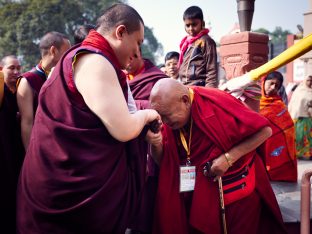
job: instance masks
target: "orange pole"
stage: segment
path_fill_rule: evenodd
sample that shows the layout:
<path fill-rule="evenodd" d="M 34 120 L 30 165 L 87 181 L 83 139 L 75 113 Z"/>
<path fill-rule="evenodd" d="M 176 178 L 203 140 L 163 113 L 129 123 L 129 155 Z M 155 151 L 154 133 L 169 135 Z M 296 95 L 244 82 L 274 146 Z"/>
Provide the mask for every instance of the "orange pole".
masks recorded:
<path fill-rule="evenodd" d="M 309 169 L 303 172 L 301 183 L 301 218 L 300 233 L 303 234 L 310 234 L 310 193 L 311 187 L 310 178 L 312 175 L 312 169 Z"/>

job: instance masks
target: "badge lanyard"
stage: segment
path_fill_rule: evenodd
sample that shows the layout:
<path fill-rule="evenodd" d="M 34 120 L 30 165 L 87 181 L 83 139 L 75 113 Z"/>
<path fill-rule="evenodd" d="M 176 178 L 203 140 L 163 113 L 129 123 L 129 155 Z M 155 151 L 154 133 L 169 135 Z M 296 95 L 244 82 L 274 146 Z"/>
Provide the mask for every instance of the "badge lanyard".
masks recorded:
<path fill-rule="evenodd" d="M 191 146 L 192 132 L 193 120 L 191 117 L 190 129 L 189 136 L 189 140 L 187 145 L 186 139 L 184 135 L 182 130 L 180 128 L 180 135 L 181 141 L 183 146 L 186 151 L 187 155 L 186 162 L 186 166 L 190 166 L 191 165 L 190 156 Z"/>
<path fill-rule="evenodd" d="M 183 131 L 181 128 L 179 131 L 182 144 L 187 153 L 186 166 L 190 166 L 191 165 L 190 156 L 191 147 L 192 133 L 193 122 L 193 118 L 191 117 L 190 125 L 189 138 L 188 145 L 186 139 L 183 133 Z M 190 98 L 192 104 L 194 96 L 194 92 L 193 90 L 189 88 Z"/>
<path fill-rule="evenodd" d="M 186 164 L 185 166 L 180 166 L 180 192 L 185 192 L 194 191 L 195 186 L 196 172 L 196 168 L 195 166 L 191 166 L 191 162 L 190 157 L 192 134 L 193 120 L 191 117 L 190 123 L 190 127 L 188 143 L 187 142 L 182 129 L 180 129 L 180 136 L 182 144 L 187 153 Z M 191 102 L 192 104 L 194 94 L 193 90 L 189 89 Z"/>

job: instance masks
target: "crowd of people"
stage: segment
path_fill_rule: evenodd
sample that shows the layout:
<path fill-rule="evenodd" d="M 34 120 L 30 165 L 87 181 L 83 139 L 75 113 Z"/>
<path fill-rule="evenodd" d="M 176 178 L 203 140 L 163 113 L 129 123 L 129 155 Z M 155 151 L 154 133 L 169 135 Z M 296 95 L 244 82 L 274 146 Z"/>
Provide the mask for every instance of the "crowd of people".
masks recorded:
<path fill-rule="evenodd" d="M 143 57 L 140 47 L 144 40 L 144 21 L 136 10 L 128 5 L 119 3 L 107 8 L 94 25 L 86 25 L 76 28 L 74 46 L 66 35 L 54 31 L 46 33 L 39 42 L 40 62 L 29 71 L 22 73 L 19 59 L 14 55 L 5 56 L 0 61 L 0 157 L 1 179 L 5 188 L 0 195 L 2 201 L 0 209 L 3 214 L 3 228 L 8 233 L 180 233 L 287 233 L 270 181 L 297 182 L 297 159 L 312 159 L 312 74 L 300 83 L 287 103 L 283 94 L 283 75 L 275 70 L 262 78 L 259 114 L 226 92 L 218 89 L 218 71 L 216 45 L 205 25 L 202 10 L 196 6 L 187 7 L 182 17 L 187 35 L 181 40 L 179 52 L 171 51 L 165 55 L 163 71 L 149 60 Z"/>

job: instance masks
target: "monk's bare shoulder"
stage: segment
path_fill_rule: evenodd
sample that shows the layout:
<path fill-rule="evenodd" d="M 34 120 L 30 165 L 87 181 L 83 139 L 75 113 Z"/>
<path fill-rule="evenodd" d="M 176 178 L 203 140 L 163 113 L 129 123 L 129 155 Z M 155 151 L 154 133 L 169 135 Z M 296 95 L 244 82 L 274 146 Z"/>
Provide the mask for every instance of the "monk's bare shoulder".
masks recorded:
<path fill-rule="evenodd" d="M 112 76 L 115 77 L 116 73 L 114 68 L 110 62 L 103 56 L 98 54 L 83 54 L 78 56 L 76 61 L 74 64 L 74 80 L 78 79 L 81 77 L 90 77 L 90 79 L 95 79 L 93 78 L 101 77 L 104 75 L 108 78 Z"/>

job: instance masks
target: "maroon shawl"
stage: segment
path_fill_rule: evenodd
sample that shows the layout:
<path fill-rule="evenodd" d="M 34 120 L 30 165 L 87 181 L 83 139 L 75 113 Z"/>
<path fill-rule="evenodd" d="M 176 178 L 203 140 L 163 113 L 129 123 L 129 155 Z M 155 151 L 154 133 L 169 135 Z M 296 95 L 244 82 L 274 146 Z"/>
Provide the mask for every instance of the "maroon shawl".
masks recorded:
<path fill-rule="evenodd" d="M 133 224 L 131 226 L 132 229 L 144 232 L 151 232 L 153 217 L 153 212 L 155 203 L 156 191 L 157 187 L 158 169 L 154 161 L 151 157 L 148 157 L 147 172 L 147 178 L 145 184 L 138 211 L 138 214 L 134 218 Z M 133 79 L 129 81 L 129 85 L 136 103 L 137 109 L 145 109 L 149 108 L 149 98 L 151 90 L 156 82 L 160 79 L 164 78 L 167 76 L 148 59 L 144 59 L 144 66 L 142 70 L 139 74 L 135 75 Z M 146 150 L 148 145 L 145 143 Z"/>
<path fill-rule="evenodd" d="M 78 91 L 74 92 L 74 84 L 72 80 L 72 61 L 77 53 L 97 53 L 106 57 L 114 66 L 119 77 L 119 82 L 127 98 L 127 86 L 125 77 L 120 69 L 115 56 L 107 41 L 100 35 L 94 31 L 86 39 L 87 43 L 82 43 L 81 47 L 73 47 L 66 53 L 56 67 L 51 77 L 42 88 L 39 99 L 39 105 L 30 141 L 29 147 L 21 173 L 18 196 L 18 227 L 19 233 L 124 233 L 129 224 L 130 219 L 137 205 L 138 195 L 142 188 L 144 177 L 146 155 L 140 153 L 136 139 L 126 143 L 118 141 L 111 136 L 101 121 L 88 107 L 84 102 Z"/>
<path fill-rule="evenodd" d="M 144 59 L 144 71 L 140 73 L 137 75 L 135 75 L 133 79 L 129 81 L 129 85 L 136 103 L 138 109 L 144 109 L 148 108 L 149 104 L 149 102 L 148 102 L 151 90 L 156 82 L 160 79 L 167 77 L 163 72 L 150 61 L 148 59 Z"/>
<path fill-rule="evenodd" d="M 195 126 L 200 129 L 203 134 L 193 134 L 194 141 L 203 142 L 195 147 L 191 145 L 191 158 L 197 158 L 193 165 L 197 165 L 197 172 L 195 188 L 190 209 L 190 217 L 187 218 L 182 196 L 179 192 L 179 168 L 180 162 L 178 154 L 177 142 L 173 131 L 166 126 L 164 128 L 164 154 L 160 170 L 159 183 L 156 206 L 154 229 L 154 233 L 180 233 L 178 234 L 188 233 L 188 224 L 204 233 L 222 233 L 221 229 L 219 197 L 217 183 L 204 176 L 202 172 L 204 163 L 212 160 L 230 149 L 236 144 L 255 133 L 268 124 L 266 120 L 258 114 L 246 108 L 237 100 L 233 97 L 219 90 L 198 87 L 194 87 L 194 100 L 192 106 L 191 113 Z M 261 161 L 256 157 L 255 163 L 256 171 L 256 189 L 269 209 L 274 225 L 279 229 L 283 225 L 281 215 L 274 194 L 270 185 Z M 234 164 L 226 174 L 229 173 L 244 164 L 254 153 L 249 153 Z M 204 151 L 208 141 L 212 145 L 208 152 Z M 242 213 L 245 208 L 249 207 L 242 207 Z"/>
<path fill-rule="evenodd" d="M 20 123 L 17 117 L 18 107 L 17 109 L 16 93 L 12 93 L 8 87 L 4 83 L 4 93 L 2 105 L 0 107 L 0 183 L 2 188 L 0 195 L 0 213 L 2 217 L 1 220 L 1 230 L 6 233 L 15 233 L 16 227 L 15 213 L 16 199 L 16 190 L 18 177 L 24 154 L 20 131 Z"/>
<path fill-rule="evenodd" d="M 35 67 L 21 76 L 25 78 L 32 89 L 34 98 L 33 103 L 34 114 L 35 114 L 38 104 L 38 99 L 41 88 L 46 80 L 47 80 L 47 76 L 42 67 L 40 63 Z"/>

